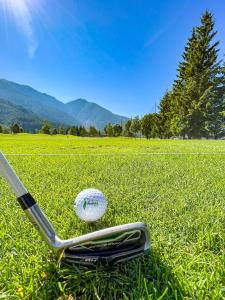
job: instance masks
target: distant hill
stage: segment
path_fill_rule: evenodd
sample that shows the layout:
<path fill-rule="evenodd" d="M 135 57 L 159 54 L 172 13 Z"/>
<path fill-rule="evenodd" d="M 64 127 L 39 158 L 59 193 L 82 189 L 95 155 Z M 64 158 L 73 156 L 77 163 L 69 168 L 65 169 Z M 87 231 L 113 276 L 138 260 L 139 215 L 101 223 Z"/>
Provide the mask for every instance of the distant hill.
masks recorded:
<path fill-rule="evenodd" d="M 0 79 L 0 98 L 9 101 L 11 106 L 11 115 L 13 115 L 13 105 L 17 106 L 17 111 L 19 106 L 25 109 L 24 114 L 27 119 L 26 111 L 33 115 L 31 116 L 42 120 L 46 119 L 54 124 L 63 125 L 82 125 L 88 127 L 93 125 L 99 129 L 102 130 L 106 124 L 110 122 L 113 124 L 118 123 L 120 124 L 125 122 L 127 118 L 115 114 L 95 103 L 89 102 L 83 99 L 78 99 L 65 104 L 53 97 L 47 94 L 39 92 L 31 87 L 13 82 L 4 79 Z M 20 115 L 20 119 L 22 122 L 22 115 Z M 2 120 L 5 118 L 2 115 Z"/>
<path fill-rule="evenodd" d="M 113 124 L 117 123 L 122 124 L 128 120 L 126 117 L 121 116 L 114 114 L 108 110 L 102 107 L 95 103 L 89 102 L 86 100 L 82 99 L 79 99 L 66 103 L 66 105 L 69 109 L 70 114 L 74 116 L 80 123 L 87 127 L 93 125 L 99 129 L 103 129 L 106 124 L 110 122 Z"/>
<path fill-rule="evenodd" d="M 8 101 L 9 100 L 0 99 L 0 124 L 10 125 L 15 122 L 20 123 L 21 126 L 27 131 L 35 131 L 35 129 L 39 129 L 41 125 L 42 121 L 38 116 L 33 113 L 33 112 L 23 108 L 23 107 L 16 105 Z"/>
<path fill-rule="evenodd" d="M 21 85 L 4 79 L 0 79 L 0 98 L 7 100 L 11 102 L 16 105 L 19 105 L 31 111 L 37 115 L 42 119 L 47 119 L 52 122 L 70 125 L 73 124 L 78 124 L 79 122 L 74 118 L 66 112 L 66 108 L 64 104 L 55 98 L 44 93 L 39 92 L 34 89 L 30 87 L 25 85 Z"/>

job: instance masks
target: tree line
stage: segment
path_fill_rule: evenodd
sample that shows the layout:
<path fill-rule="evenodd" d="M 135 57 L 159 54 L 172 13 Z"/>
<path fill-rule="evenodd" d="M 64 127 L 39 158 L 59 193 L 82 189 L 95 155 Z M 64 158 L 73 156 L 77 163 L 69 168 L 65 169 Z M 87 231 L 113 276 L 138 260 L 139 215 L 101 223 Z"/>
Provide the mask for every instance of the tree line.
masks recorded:
<path fill-rule="evenodd" d="M 37 130 L 33 133 L 40 133 L 52 135 L 61 134 L 66 134 L 78 136 L 101 136 L 101 132 L 96 128 L 93 126 L 89 126 L 91 127 L 87 128 L 83 126 L 71 126 L 71 127 L 60 125 L 62 126 L 57 127 L 53 125 L 49 122 L 47 120 L 43 121 L 42 126 L 40 130 Z M 15 122 L 8 126 L 2 125 L 0 123 L 0 133 L 9 134 L 14 134 L 26 132 L 20 124 L 20 123 Z"/>
<path fill-rule="evenodd" d="M 51 135 L 61 134 L 78 136 L 85 137 L 92 137 L 103 136 L 116 137 L 120 136 L 135 137 L 145 135 L 144 127 L 142 126 L 144 118 L 142 121 L 138 116 L 133 119 L 129 119 L 123 126 L 120 124 L 115 124 L 109 123 L 105 126 L 104 131 L 98 130 L 95 126 L 91 126 L 87 128 L 83 126 L 72 126 L 70 127 L 62 125 L 58 127 L 52 125 L 49 121 L 45 120 L 42 125 L 41 129 L 36 131 L 36 133 L 39 133 Z M 19 123 L 14 123 L 7 127 L 0 124 L 0 133 L 11 134 L 9 133 L 15 134 L 25 132 L 25 131 Z"/>
<path fill-rule="evenodd" d="M 39 132 L 41 133 L 54 135 L 59 134 L 65 134 L 77 136 L 83 136 L 81 137 L 89 136 L 98 137 L 96 136 L 101 136 L 101 132 L 94 126 L 89 126 L 91 127 L 87 128 L 83 126 L 74 126 L 76 125 L 69 127 L 61 126 L 57 128 L 57 127 L 52 126 L 48 121 L 44 121 L 42 126 Z"/>

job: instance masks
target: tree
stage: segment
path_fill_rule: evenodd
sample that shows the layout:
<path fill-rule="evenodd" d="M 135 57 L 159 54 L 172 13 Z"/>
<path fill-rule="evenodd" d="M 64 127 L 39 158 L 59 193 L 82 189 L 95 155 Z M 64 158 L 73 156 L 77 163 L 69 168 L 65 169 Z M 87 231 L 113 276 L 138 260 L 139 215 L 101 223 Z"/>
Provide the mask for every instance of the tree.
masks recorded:
<path fill-rule="evenodd" d="M 1 125 L 0 126 L 0 133 L 4 132 L 3 131 L 3 129 Z"/>
<path fill-rule="evenodd" d="M 57 128 L 52 128 L 51 133 L 53 135 L 59 134 L 58 133 L 58 132 Z"/>
<path fill-rule="evenodd" d="M 159 136 L 159 129 L 160 119 L 160 115 L 156 113 L 152 113 L 154 114 L 148 114 L 144 115 L 144 116 L 141 120 L 141 131 L 144 136 L 148 139 L 150 138 L 154 138 Z"/>
<path fill-rule="evenodd" d="M 85 127 L 81 126 L 79 128 L 79 132 L 80 136 L 84 136 L 82 137 L 87 136 L 88 136 L 88 133 Z"/>
<path fill-rule="evenodd" d="M 77 127 L 77 136 L 80 136 L 80 127 Z"/>
<path fill-rule="evenodd" d="M 160 115 L 157 113 L 153 113 L 152 115 L 151 113 L 152 119 L 152 125 L 151 136 L 152 138 L 161 137 L 161 130 L 160 126 L 161 120 Z"/>
<path fill-rule="evenodd" d="M 12 124 L 10 128 L 12 133 L 15 134 L 22 132 L 21 131 L 20 125 L 17 123 L 13 123 L 15 124 Z"/>
<path fill-rule="evenodd" d="M 113 127 L 113 136 L 117 137 L 121 135 L 122 133 L 123 128 L 122 127 L 120 124 L 115 124 Z"/>
<path fill-rule="evenodd" d="M 128 119 L 124 126 L 124 131 L 123 135 L 129 137 L 131 137 L 132 136 L 132 132 L 130 131 L 131 123 L 132 122 L 131 119 Z"/>
<path fill-rule="evenodd" d="M 48 120 L 44 121 L 42 126 L 41 129 L 41 133 L 48 134 L 50 134 L 50 131 L 51 127 L 48 121 L 46 121 Z"/>
<path fill-rule="evenodd" d="M 58 133 L 62 135 L 66 134 L 65 133 L 65 131 L 64 127 L 60 126 L 58 130 Z"/>
<path fill-rule="evenodd" d="M 3 126 L 2 133 L 7 134 L 11 133 L 10 132 L 10 128 L 9 128 L 5 126 Z"/>
<path fill-rule="evenodd" d="M 215 129 L 213 128 L 211 128 L 212 132 L 214 132 L 214 136 L 215 138 L 224 137 L 225 135 L 225 62 L 221 68 L 221 72 L 222 78 L 220 88 L 219 98 L 221 99 L 221 106 L 219 112 L 220 118 L 218 118 L 216 123 L 215 125 Z"/>
<path fill-rule="evenodd" d="M 109 123 L 105 126 L 104 131 L 107 136 L 113 136 L 113 127 L 111 123 Z"/>
<path fill-rule="evenodd" d="M 77 132 L 78 132 L 77 127 L 73 126 L 71 127 L 67 130 L 67 134 L 71 135 L 75 135 L 73 136 L 78 135 Z"/>
<path fill-rule="evenodd" d="M 139 117 L 140 116 L 137 116 L 133 119 L 132 119 L 130 127 L 130 132 L 134 135 L 138 135 L 140 133 L 141 129 L 141 123 Z"/>
<path fill-rule="evenodd" d="M 162 138 L 170 138 L 172 135 L 172 121 L 171 123 L 173 110 L 172 108 L 173 106 L 173 96 L 172 92 L 167 91 L 161 100 L 159 106 L 159 129 L 158 127 L 159 132 L 159 136 Z"/>
<path fill-rule="evenodd" d="M 89 135 L 94 137 L 95 136 L 99 136 L 99 132 L 94 126 L 90 126 L 89 131 Z"/>
<path fill-rule="evenodd" d="M 183 54 L 183 61 L 179 63 L 178 71 L 178 75 L 173 87 L 173 93 L 175 106 L 171 120 L 171 124 L 175 125 L 174 128 L 180 128 L 178 133 L 184 136 L 186 135 L 190 138 L 195 138 L 208 137 L 212 135 L 216 136 L 220 126 L 221 120 L 221 116 L 220 112 L 222 107 L 222 98 L 220 94 L 221 76 L 221 72 L 220 63 L 217 58 L 218 48 L 219 41 L 213 42 L 216 32 L 214 29 L 214 23 L 212 14 L 207 11 L 202 15 L 200 26 L 194 27 L 191 36 L 188 41 Z"/>

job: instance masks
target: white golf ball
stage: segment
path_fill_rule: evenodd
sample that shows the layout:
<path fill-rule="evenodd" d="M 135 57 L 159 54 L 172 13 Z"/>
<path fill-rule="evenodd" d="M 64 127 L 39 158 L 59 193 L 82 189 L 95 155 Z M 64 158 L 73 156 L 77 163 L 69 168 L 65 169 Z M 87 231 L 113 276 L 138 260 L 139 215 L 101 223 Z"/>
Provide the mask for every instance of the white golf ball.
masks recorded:
<path fill-rule="evenodd" d="M 78 217 L 83 220 L 87 222 L 92 222 L 96 221 L 101 218 L 104 214 L 106 210 L 107 206 L 107 202 L 102 192 L 96 189 L 90 188 L 91 189 L 86 189 L 79 193 L 76 198 L 75 201 L 74 205 L 74 209 Z"/>

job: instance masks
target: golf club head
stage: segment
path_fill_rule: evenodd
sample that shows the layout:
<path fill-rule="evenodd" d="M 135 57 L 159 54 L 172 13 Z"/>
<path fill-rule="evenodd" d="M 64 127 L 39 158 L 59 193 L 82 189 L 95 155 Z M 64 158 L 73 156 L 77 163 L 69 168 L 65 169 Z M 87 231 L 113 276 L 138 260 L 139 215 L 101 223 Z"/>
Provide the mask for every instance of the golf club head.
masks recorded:
<path fill-rule="evenodd" d="M 63 250 L 61 263 L 66 264 L 77 264 L 87 266 L 91 266 L 95 267 L 100 265 L 105 266 L 109 266 L 118 264 L 145 254 L 149 251 L 150 247 L 150 239 L 149 234 L 147 228 L 145 224 L 141 222 L 126 224 L 118 226 L 112 227 L 102 230 L 97 231 L 92 233 L 92 238 L 80 243 L 68 247 Z"/>

